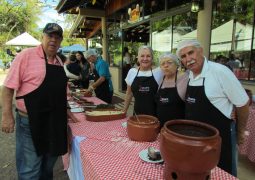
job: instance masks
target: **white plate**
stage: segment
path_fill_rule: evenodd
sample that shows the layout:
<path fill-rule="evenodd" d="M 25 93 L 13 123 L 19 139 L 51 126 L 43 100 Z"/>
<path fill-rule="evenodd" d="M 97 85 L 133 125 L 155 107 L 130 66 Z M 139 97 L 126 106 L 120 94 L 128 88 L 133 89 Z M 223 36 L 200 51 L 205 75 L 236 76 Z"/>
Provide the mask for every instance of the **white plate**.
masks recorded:
<path fill-rule="evenodd" d="M 68 101 L 68 104 L 71 105 L 75 104 L 75 102 L 73 101 Z"/>
<path fill-rule="evenodd" d="M 154 161 L 150 160 L 148 156 L 148 149 L 146 149 L 142 150 L 139 154 L 139 157 L 144 161 L 150 163 L 159 163 L 163 162 L 163 159 L 158 160 Z M 156 149 L 156 151 L 160 151 L 158 150 Z"/>
<path fill-rule="evenodd" d="M 72 109 L 76 108 L 79 108 L 80 105 L 76 104 L 69 104 L 70 108 Z"/>
<path fill-rule="evenodd" d="M 123 122 L 122 125 L 123 128 L 127 128 L 127 122 Z"/>
<path fill-rule="evenodd" d="M 69 111 L 76 113 L 85 111 L 84 110 L 83 108 L 82 108 L 74 108 Z"/>

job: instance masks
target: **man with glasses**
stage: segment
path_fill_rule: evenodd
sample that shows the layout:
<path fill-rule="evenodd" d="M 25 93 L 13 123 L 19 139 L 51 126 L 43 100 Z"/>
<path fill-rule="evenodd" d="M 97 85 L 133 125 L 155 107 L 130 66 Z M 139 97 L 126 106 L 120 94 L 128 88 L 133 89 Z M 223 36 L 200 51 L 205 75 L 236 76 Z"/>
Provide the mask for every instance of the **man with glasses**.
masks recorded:
<path fill-rule="evenodd" d="M 67 115 L 71 116 L 73 121 L 77 121 L 67 109 L 67 95 L 66 91 L 67 83 L 67 78 L 64 71 L 61 60 L 56 55 L 63 38 L 63 30 L 57 23 L 48 23 L 43 30 L 42 41 L 41 45 L 33 48 L 29 48 L 24 50 L 18 54 L 13 62 L 9 72 L 4 83 L 3 91 L 2 124 L 2 131 L 6 133 L 13 133 L 15 123 L 12 111 L 12 100 L 15 91 L 16 99 L 16 165 L 18 173 L 18 179 L 53 179 L 53 168 L 58 156 L 67 153 Z"/>

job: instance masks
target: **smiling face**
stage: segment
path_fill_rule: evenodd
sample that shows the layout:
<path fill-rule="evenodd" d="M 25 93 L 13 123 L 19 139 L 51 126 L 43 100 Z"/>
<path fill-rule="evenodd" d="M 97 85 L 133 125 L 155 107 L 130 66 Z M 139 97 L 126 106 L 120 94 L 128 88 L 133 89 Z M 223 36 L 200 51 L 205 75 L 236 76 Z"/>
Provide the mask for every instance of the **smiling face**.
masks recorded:
<path fill-rule="evenodd" d="M 201 73 L 203 66 L 204 61 L 203 50 L 201 47 L 187 46 L 180 50 L 179 55 L 181 61 L 186 68 L 192 71 L 195 76 L 199 75 Z"/>
<path fill-rule="evenodd" d="M 171 78 L 169 77 L 173 77 L 177 74 L 176 73 L 178 67 L 176 63 L 170 58 L 164 58 L 162 59 L 161 59 L 160 63 L 160 67 L 162 71 L 163 71 L 165 76 Z"/>
<path fill-rule="evenodd" d="M 76 56 L 77 60 L 81 61 L 82 57 L 82 55 L 78 53 L 76 53 Z"/>
<path fill-rule="evenodd" d="M 141 49 L 138 53 L 138 61 L 140 64 L 140 69 L 143 70 L 147 70 L 151 69 L 152 65 L 152 56 L 151 51 L 147 48 L 143 48 L 145 49 Z"/>
<path fill-rule="evenodd" d="M 49 56 L 55 56 L 59 48 L 63 38 L 57 34 L 53 33 L 49 34 L 44 33 L 42 37 L 42 45 L 44 50 L 48 57 Z"/>

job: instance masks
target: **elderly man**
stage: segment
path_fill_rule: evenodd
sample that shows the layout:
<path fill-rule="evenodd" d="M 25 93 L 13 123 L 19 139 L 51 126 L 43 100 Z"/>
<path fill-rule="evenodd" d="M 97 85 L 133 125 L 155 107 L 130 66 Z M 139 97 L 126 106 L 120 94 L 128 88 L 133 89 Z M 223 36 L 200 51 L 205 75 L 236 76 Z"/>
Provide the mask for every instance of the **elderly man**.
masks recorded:
<path fill-rule="evenodd" d="M 15 124 L 12 112 L 12 100 L 15 91 L 17 101 L 16 102 L 16 165 L 18 173 L 18 179 L 53 179 L 53 168 L 58 156 L 67 153 L 67 114 L 71 115 L 69 110 L 67 113 L 67 94 L 66 90 L 67 84 L 67 78 L 63 69 L 61 60 L 56 55 L 57 51 L 63 38 L 63 30 L 58 24 L 52 23 L 48 23 L 43 30 L 42 40 L 42 44 L 34 48 L 29 48 L 24 50 L 17 55 L 12 65 L 4 83 L 3 91 L 2 124 L 2 131 L 6 133 L 13 133 Z"/>
<path fill-rule="evenodd" d="M 96 51 L 94 49 L 90 49 L 86 51 L 84 55 L 85 57 L 89 62 L 94 64 L 94 67 L 93 72 L 95 76 L 94 83 L 89 86 L 88 90 L 91 91 L 95 90 L 96 96 L 97 97 L 102 100 L 108 103 L 111 103 L 112 101 L 113 91 L 113 87 L 111 79 L 111 75 L 109 70 L 109 66 L 106 62 L 106 61 L 102 59 L 98 56 Z"/>
<path fill-rule="evenodd" d="M 242 143 L 246 123 L 248 116 L 248 105 L 249 99 L 244 89 L 238 80 L 228 68 L 220 64 L 209 61 L 203 56 L 203 49 L 197 40 L 185 40 L 178 44 L 177 54 L 186 68 L 190 70 L 189 79 L 186 95 L 186 103 L 185 118 L 188 119 L 204 122 L 212 125 L 219 130 L 222 142 L 220 161 L 218 166 L 231 174 L 236 176 L 236 123 L 238 124 L 237 128 L 238 136 L 238 144 Z M 234 107 L 236 107 L 237 121 L 231 120 L 231 113 Z"/>

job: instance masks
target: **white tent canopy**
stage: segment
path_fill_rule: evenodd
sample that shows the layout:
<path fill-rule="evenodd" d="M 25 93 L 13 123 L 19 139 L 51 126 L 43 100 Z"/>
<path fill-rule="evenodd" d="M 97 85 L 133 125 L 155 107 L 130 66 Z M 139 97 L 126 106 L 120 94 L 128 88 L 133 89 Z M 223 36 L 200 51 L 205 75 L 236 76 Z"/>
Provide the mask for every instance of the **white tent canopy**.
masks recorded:
<path fill-rule="evenodd" d="M 231 49 L 232 36 L 234 24 L 234 20 L 230 20 L 224 24 L 212 30 L 211 47 L 211 52 L 230 51 Z M 236 25 L 235 34 L 236 42 L 234 50 L 239 51 L 245 51 L 250 50 L 251 46 L 251 44 L 252 26 L 248 24 L 244 25 L 238 22 L 236 22 L 235 27 Z M 191 31 L 193 32 L 188 33 L 181 37 L 181 39 L 195 39 L 197 36 L 197 30 Z"/>
<path fill-rule="evenodd" d="M 9 41 L 5 43 L 6 45 L 21 46 L 36 46 L 42 43 L 36 39 L 32 36 L 26 32 L 22 34 Z"/>

